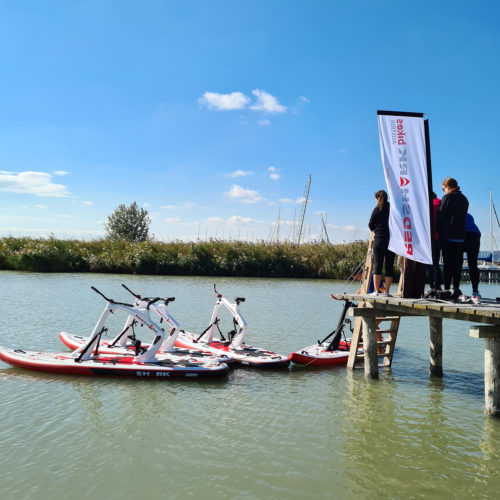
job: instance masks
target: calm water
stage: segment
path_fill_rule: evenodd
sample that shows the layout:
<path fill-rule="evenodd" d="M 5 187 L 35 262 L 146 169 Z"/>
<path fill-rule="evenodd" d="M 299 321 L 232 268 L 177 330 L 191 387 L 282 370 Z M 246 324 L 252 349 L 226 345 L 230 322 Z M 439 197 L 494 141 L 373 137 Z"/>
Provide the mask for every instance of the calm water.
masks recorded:
<path fill-rule="evenodd" d="M 362 370 L 292 368 L 286 371 L 264 372 L 242 368 L 231 371 L 227 379 L 206 382 L 106 379 L 48 375 L 12 368 L 0 362 L 0 495 L 2 499 L 125 498 L 228 498 L 233 499 L 294 498 L 497 498 L 500 485 L 500 420 L 483 418 L 483 341 L 468 337 L 468 323 L 444 321 L 444 376 L 441 381 L 428 378 L 428 320 L 403 318 L 392 370 L 382 370 L 379 381 L 365 381 Z M 208 324 L 214 301 L 213 278 L 156 277 L 61 274 L 56 275 L 1 272 L 1 345 L 50 351 L 64 351 L 57 335 L 61 330 L 88 335 L 105 304 L 90 288 L 92 284 L 114 299 L 130 301 L 120 283 L 124 282 L 143 295 L 174 295 L 176 300 L 169 309 L 184 328 L 201 332 Z M 217 287 L 226 297 L 246 296 L 240 310 L 249 324 L 247 342 L 286 354 L 321 339 L 335 327 L 341 306 L 329 298 L 330 293 L 344 291 L 341 282 L 320 281 L 217 278 Z M 483 295 L 500 296 L 499 285 L 482 285 Z"/>

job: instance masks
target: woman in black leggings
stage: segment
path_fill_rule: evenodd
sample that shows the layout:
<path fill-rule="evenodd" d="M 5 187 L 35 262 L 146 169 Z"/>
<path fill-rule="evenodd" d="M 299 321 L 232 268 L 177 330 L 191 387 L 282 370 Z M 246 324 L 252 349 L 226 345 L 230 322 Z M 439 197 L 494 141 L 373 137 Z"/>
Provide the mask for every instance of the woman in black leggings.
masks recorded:
<path fill-rule="evenodd" d="M 389 219 L 390 205 L 387 199 L 387 194 L 383 189 L 375 193 L 377 204 L 372 213 L 369 223 L 369 227 L 374 233 L 373 253 L 374 257 L 374 274 L 373 278 L 374 286 L 374 291 L 372 295 L 378 295 L 380 286 L 382 279 L 382 271 L 385 260 L 385 292 L 386 296 L 390 296 L 389 291 L 393 278 L 393 271 L 395 254 L 388 249 L 390 237 L 389 228 Z"/>
<path fill-rule="evenodd" d="M 462 294 L 459 287 L 460 285 L 463 260 L 463 246 L 465 238 L 466 226 L 466 216 L 469 204 L 467 199 L 461 192 L 456 180 L 448 176 L 443 182 L 443 192 L 446 194 L 442 197 L 440 205 L 436 215 L 436 224 L 439 237 L 441 244 L 444 268 L 443 276 L 445 290 L 449 290 L 453 282 L 453 292 L 451 295 L 452 300 L 457 301 Z"/>

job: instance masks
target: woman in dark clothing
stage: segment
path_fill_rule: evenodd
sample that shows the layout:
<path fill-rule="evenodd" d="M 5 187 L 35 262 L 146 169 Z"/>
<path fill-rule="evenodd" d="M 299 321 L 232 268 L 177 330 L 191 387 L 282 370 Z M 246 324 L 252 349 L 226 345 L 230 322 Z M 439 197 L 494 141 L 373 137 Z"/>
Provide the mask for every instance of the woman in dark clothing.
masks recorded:
<path fill-rule="evenodd" d="M 445 194 L 442 199 L 436 215 L 436 224 L 441 246 L 444 268 L 444 286 L 445 290 L 450 290 L 450 286 L 453 281 L 453 291 L 451 298 L 456 301 L 463 294 L 459 289 L 461 277 L 463 258 L 463 246 L 465 238 L 466 216 L 469 204 L 467 199 L 461 192 L 456 180 L 452 178 L 446 178 L 443 182 L 443 190 Z"/>
<path fill-rule="evenodd" d="M 390 296 L 389 291 L 393 278 L 393 271 L 395 254 L 388 249 L 390 237 L 389 228 L 389 219 L 390 205 L 387 199 L 387 194 L 383 189 L 375 193 L 377 204 L 373 211 L 368 226 L 374 233 L 373 252 L 374 258 L 373 282 L 374 284 L 374 291 L 372 295 L 378 295 L 382 277 L 382 272 L 384 261 L 386 274 L 385 281 L 385 292 L 386 296 Z"/>
<path fill-rule="evenodd" d="M 472 303 L 480 303 L 480 294 L 478 290 L 479 280 L 479 271 L 477 263 L 478 255 L 480 247 L 481 232 L 475 223 L 472 215 L 468 213 L 466 215 L 466 221 L 465 240 L 463 250 L 467 255 L 467 259 L 469 270 L 469 275 L 472 286 Z"/>

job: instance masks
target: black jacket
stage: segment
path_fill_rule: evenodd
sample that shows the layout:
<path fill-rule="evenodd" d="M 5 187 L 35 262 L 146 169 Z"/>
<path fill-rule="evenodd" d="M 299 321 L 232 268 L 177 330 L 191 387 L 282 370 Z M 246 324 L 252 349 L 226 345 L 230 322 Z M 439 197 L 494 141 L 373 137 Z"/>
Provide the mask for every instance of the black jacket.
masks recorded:
<path fill-rule="evenodd" d="M 443 240 L 450 239 L 465 240 L 466 216 L 469 204 L 466 197 L 459 191 L 453 191 L 441 198 L 441 202 L 436 215 L 436 226 L 439 238 Z"/>
<path fill-rule="evenodd" d="M 380 238 L 389 239 L 390 235 L 389 230 L 389 222 L 390 203 L 386 201 L 383 205 L 381 210 L 376 206 L 373 211 L 370 218 L 369 225 L 370 230 L 374 231 L 375 235 L 374 234 L 375 238 Z"/>

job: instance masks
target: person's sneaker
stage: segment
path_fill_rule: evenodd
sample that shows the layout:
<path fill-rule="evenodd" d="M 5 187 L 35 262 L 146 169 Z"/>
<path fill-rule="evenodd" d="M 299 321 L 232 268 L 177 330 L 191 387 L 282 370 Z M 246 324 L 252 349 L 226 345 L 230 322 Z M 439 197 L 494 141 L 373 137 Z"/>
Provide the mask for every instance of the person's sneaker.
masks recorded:
<path fill-rule="evenodd" d="M 465 304 L 470 303 L 470 300 L 468 296 L 464 294 L 461 294 L 458 298 L 457 302 Z"/>
<path fill-rule="evenodd" d="M 451 290 L 441 290 L 436 293 L 436 297 L 441 300 L 451 300 L 453 294 L 452 294 Z"/>
<path fill-rule="evenodd" d="M 383 295 L 386 297 L 392 297 L 392 296 L 389 292 L 385 292 Z"/>
<path fill-rule="evenodd" d="M 435 298 L 436 296 L 436 291 L 434 290 L 430 290 L 426 292 L 423 297 L 426 298 Z"/>
<path fill-rule="evenodd" d="M 376 297 L 380 294 L 379 293 L 378 291 L 375 291 L 371 293 L 370 292 L 369 296 Z"/>
<path fill-rule="evenodd" d="M 459 298 L 463 295 L 460 289 L 454 289 L 452 294 L 451 295 L 451 300 L 455 302 L 459 301 Z"/>
<path fill-rule="evenodd" d="M 476 294 L 471 297 L 471 302 L 474 304 L 480 304 L 481 302 L 481 298 L 480 294 Z"/>

